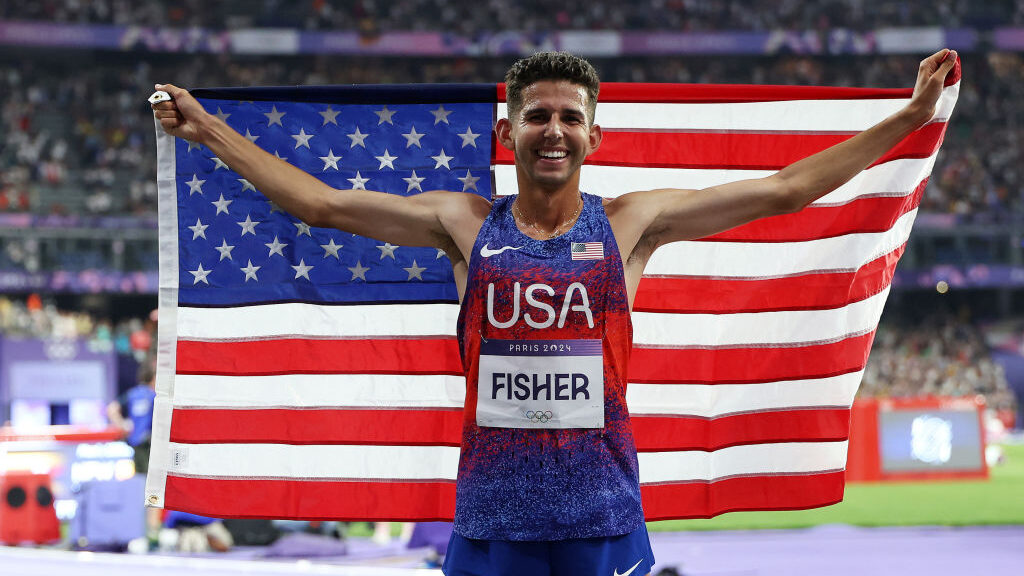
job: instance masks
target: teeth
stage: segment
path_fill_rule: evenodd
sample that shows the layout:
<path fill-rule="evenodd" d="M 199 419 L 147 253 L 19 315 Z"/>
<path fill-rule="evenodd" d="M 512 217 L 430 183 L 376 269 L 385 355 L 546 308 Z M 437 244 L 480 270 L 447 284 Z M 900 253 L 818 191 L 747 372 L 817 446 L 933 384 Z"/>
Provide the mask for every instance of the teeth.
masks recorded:
<path fill-rule="evenodd" d="M 567 151 L 540 151 L 539 154 L 541 157 L 553 159 L 558 159 L 563 158 L 567 156 Z"/>

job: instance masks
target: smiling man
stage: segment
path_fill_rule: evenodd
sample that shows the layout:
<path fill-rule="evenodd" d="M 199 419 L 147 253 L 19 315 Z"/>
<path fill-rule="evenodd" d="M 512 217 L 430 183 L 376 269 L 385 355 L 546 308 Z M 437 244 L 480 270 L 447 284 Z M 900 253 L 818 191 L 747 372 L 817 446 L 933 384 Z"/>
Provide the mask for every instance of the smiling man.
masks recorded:
<path fill-rule="evenodd" d="M 207 111 L 182 88 L 159 84 L 173 99 L 153 105 L 156 116 L 169 134 L 201 143 L 286 211 L 313 226 L 332 227 L 399 245 L 443 248 L 451 260 L 461 303 L 458 333 L 467 385 L 460 464 L 456 490 L 455 530 L 443 570 L 449 575 L 647 575 L 654 562 L 641 506 L 637 458 L 625 396 L 632 331 L 629 312 L 644 268 L 654 251 L 666 243 L 708 236 L 758 218 L 797 211 L 843 184 L 932 117 L 946 75 L 953 67 L 956 55 L 943 50 L 922 61 L 912 99 L 904 109 L 859 135 L 764 178 L 730 183 L 702 190 L 666 189 L 630 192 L 608 201 L 579 190 L 581 165 L 602 143 L 602 131 L 594 121 L 600 82 L 590 63 L 565 53 L 541 53 L 517 62 L 505 76 L 509 114 L 494 129 L 499 143 L 514 153 L 519 194 L 489 202 L 474 194 L 436 191 L 405 197 L 364 190 L 338 190 L 263 151 Z"/>

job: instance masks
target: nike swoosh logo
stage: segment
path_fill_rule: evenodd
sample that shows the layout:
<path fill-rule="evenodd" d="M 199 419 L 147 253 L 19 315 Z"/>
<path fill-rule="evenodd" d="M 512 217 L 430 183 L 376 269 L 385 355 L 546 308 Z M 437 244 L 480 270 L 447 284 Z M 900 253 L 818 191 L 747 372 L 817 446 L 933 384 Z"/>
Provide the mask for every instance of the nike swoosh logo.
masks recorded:
<path fill-rule="evenodd" d="M 628 570 L 625 572 L 620 574 L 617 570 L 617 568 L 613 571 L 613 576 L 628 576 L 633 573 L 634 570 L 639 566 L 642 561 L 641 559 Z"/>
<path fill-rule="evenodd" d="M 504 246 L 500 248 L 495 250 L 490 249 L 486 243 L 485 246 L 481 248 L 480 253 L 482 257 L 486 258 L 495 255 L 499 254 L 507 250 L 518 250 L 522 248 L 522 246 L 518 247 L 508 246 Z"/>

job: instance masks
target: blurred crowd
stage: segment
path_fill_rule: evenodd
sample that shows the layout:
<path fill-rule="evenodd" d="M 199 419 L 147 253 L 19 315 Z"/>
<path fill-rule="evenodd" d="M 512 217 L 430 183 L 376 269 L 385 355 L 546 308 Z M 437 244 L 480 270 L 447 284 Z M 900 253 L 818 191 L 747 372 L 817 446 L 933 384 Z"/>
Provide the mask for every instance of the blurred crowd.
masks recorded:
<path fill-rule="evenodd" d="M 309 0 L 290 2 L 279 0 L 223 0 L 213 3 L 194 0 L 39 0 L 31 2 L 5 2 L 0 5 L 0 18 L 98 24 L 196 26 L 209 28 L 288 27 L 312 30 L 348 30 L 383 31 L 444 29 L 464 34 L 499 29 L 530 30 L 591 30 L 596 29 L 701 31 L 835 28 L 868 29 L 889 26 L 989 27 L 1024 22 L 1024 4 L 1019 0 L 990 0 L 982 3 L 965 0 L 934 0 L 930 2 L 908 2 L 904 0 L 821 0 L 813 3 L 796 0 L 764 0 L 755 3 L 742 0 L 655 0 L 648 2 L 625 3 L 612 0 L 568 0 L 556 3 L 528 0 L 509 2 L 502 0 L 471 1 L 463 0 Z"/>
<path fill-rule="evenodd" d="M 156 207 L 154 128 L 146 99 L 155 81 L 170 81 L 184 86 L 267 85 L 436 82 L 499 82 L 512 58 L 353 58 L 338 66 L 337 57 L 248 57 L 106 53 L 41 53 L 39 58 L 26 59 L 0 51 L 0 212 L 21 211 L 86 214 L 155 214 Z M 964 78 L 957 107 L 922 205 L 922 211 L 960 215 L 963 219 L 987 223 L 1024 218 L 1024 188 L 1020 166 L 1024 166 L 1024 108 L 1018 105 L 1024 98 L 1024 60 L 1019 53 L 964 54 Z M 887 87 L 909 87 L 915 79 L 919 55 L 846 57 L 677 57 L 593 59 L 605 81 L 788 84 Z"/>
<path fill-rule="evenodd" d="M 858 393 L 862 397 L 904 397 L 925 396 L 984 397 L 988 408 L 1015 411 L 1017 403 L 1016 398 L 1009 386 L 1002 367 L 993 360 L 990 349 L 981 330 L 972 324 L 947 317 L 936 316 L 921 323 L 912 325 L 880 324 Z"/>
<path fill-rule="evenodd" d="M 143 361 L 155 348 L 155 318 L 131 318 L 115 322 L 108 318 L 95 316 L 85 311 L 71 311 L 59 309 L 55 303 L 48 301 L 36 294 L 32 294 L 23 299 L 0 295 L 0 331 L 5 337 L 51 339 L 84 339 L 94 352 L 113 350 L 120 355 L 133 356 L 137 362 Z"/>

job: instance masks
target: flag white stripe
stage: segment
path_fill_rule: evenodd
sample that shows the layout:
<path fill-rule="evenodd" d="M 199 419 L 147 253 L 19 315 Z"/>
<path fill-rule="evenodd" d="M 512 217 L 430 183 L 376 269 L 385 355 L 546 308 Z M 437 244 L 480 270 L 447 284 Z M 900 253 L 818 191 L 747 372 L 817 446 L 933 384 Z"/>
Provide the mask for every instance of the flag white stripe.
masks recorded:
<path fill-rule="evenodd" d="M 280 338 L 362 338 L 369 332 L 373 336 L 420 335 L 428 328 L 433 335 L 455 336 L 455 321 L 445 317 L 458 313 L 457 305 L 421 305 L 379 306 L 380 310 L 372 314 L 373 322 L 363 322 L 369 307 L 320 307 L 308 304 L 288 303 L 245 308 L 179 308 L 182 340 L 237 341 Z M 837 340 L 872 330 L 880 315 L 889 289 L 864 300 L 833 309 L 723 314 L 686 314 L 635 312 L 632 317 L 635 345 L 712 346 L 799 344 Z"/>
<path fill-rule="evenodd" d="M 453 480 L 456 474 L 460 448 L 440 446 L 340 445 L 231 444 L 187 444 L 171 442 L 170 447 L 172 460 L 180 463 L 169 470 L 170 474 L 240 478 L 350 479 Z"/>
<path fill-rule="evenodd" d="M 702 189 L 740 180 L 761 178 L 771 175 L 776 171 L 755 170 L 692 169 L 625 167 L 588 165 L 581 172 L 581 190 L 607 198 L 613 198 L 631 191 L 665 188 Z M 921 159 L 900 159 L 874 166 L 860 173 L 848 182 L 812 204 L 816 206 L 841 205 L 858 198 L 882 194 L 889 196 L 905 196 L 911 194 L 920 182 L 931 173 L 936 155 Z M 518 190 L 514 165 L 495 165 L 494 172 L 496 193 L 500 196 L 516 194 Z"/>
<path fill-rule="evenodd" d="M 361 375 L 288 374 L 284 375 L 238 377 L 202 375 L 178 375 L 176 381 L 175 408 L 220 408 L 231 409 L 347 407 L 380 408 L 462 408 L 465 396 L 465 379 L 459 376 Z M 627 401 L 631 415 L 660 414 L 681 415 L 710 418 L 731 414 L 757 411 L 822 406 L 849 406 L 864 372 L 859 371 L 834 377 L 761 383 L 704 385 L 700 384 L 658 384 L 630 383 L 627 390 Z"/>
<path fill-rule="evenodd" d="M 707 481 L 738 476 L 771 474 L 806 473 L 845 469 L 847 441 L 831 442 L 783 443 L 743 445 L 730 447 L 711 452 L 699 451 L 664 452 L 646 452 L 638 454 L 641 483 L 654 483 L 688 481 Z"/>
<path fill-rule="evenodd" d="M 627 402 L 631 415 L 681 415 L 705 418 L 713 418 L 725 415 L 758 411 L 830 406 L 849 406 L 853 400 L 863 374 L 863 370 L 834 377 L 760 383 L 707 385 L 695 384 L 659 384 L 629 383 L 627 390 Z"/>
<path fill-rule="evenodd" d="M 895 98 L 871 100 L 817 100 L 723 103 L 611 103 L 598 101 L 595 122 L 605 129 L 716 130 L 785 131 L 838 132 L 863 131 L 903 108 L 910 100 Z M 941 121 L 949 117 L 957 98 L 960 84 L 944 88 L 932 119 Z M 497 118 L 507 118 L 507 104 L 498 103 Z"/>
<path fill-rule="evenodd" d="M 462 408 L 465 395 L 465 379 L 461 376 L 429 375 L 289 374 L 268 376 L 243 376 L 178 375 L 175 399 L 175 407 L 247 408 L 292 407 L 302 408 L 330 407 L 402 408 L 423 407 Z"/>
<path fill-rule="evenodd" d="M 460 449 L 456 447 L 436 446 L 233 444 L 228 445 L 169 443 L 170 453 L 178 465 L 171 468 L 168 474 L 204 477 L 296 479 L 344 479 L 455 480 Z M 641 483 L 688 481 L 705 481 L 745 475 L 803 473 L 843 469 L 845 465 L 847 441 L 832 442 L 778 443 L 735 446 L 713 451 L 651 452 L 639 454 Z"/>
<path fill-rule="evenodd" d="M 459 307 L 455 304 L 407 304 L 344 306 L 324 306 L 302 303 L 284 303 L 228 308 L 196 308 L 180 307 L 179 312 L 179 338 L 191 340 L 212 339 L 216 340 L 283 337 L 339 338 L 396 336 L 403 337 L 446 335 L 455 336 Z"/>
<path fill-rule="evenodd" d="M 892 228 L 884 232 L 852 234 L 836 237 L 800 242 L 774 243 L 718 242 L 685 241 L 668 244 L 655 251 L 644 270 L 646 275 L 670 275 L 733 278 L 773 278 L 818 271 L 850 271 L 891 252 L 906 242 L 917 211 L 916 209 L 901 216 Z"/>

